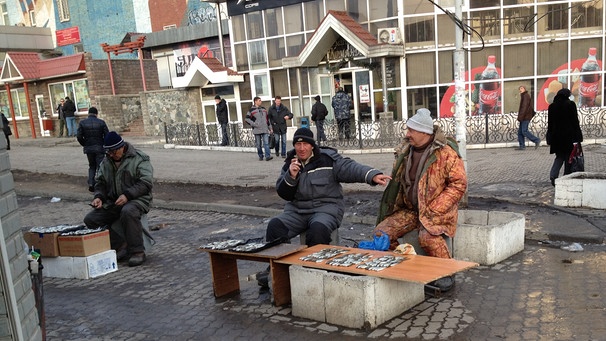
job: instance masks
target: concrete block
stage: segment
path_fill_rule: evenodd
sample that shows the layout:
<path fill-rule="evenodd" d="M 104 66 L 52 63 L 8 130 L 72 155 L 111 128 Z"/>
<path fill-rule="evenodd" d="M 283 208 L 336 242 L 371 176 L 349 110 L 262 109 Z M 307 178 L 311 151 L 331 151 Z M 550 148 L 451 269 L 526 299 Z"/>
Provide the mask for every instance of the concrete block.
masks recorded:
<path fill-rule="evenodd" d="M 359 328 L 372 329 L 422 302 L 424 298 L 424 284 L 385 279 L 368 276 L 349 275 L 323 270 L 311 269 L 299 266 L 291 266 L 289 271 L 291 284 L 292 308 L 292 315 L 351 328 Z"/>
<path fill-rule="evenodd" d="M 490 265 L 495 264 L 523 250 L 524 246 L 525 218 L 522 214 L 507 212 L 502 212 L 492 211 L 488 213 L 488 220 L 486 224 L 477 224 L 461 223 L 458 225 L 457 232 L 454 239 L 454 254 L 456 259 L 476 262 L 483 265 Z M 475 212 L 463 210 L 459 212 L 459 222 L 463 222 L 467 221 L 468 216 L 475 216 Z"/>
<path fill-rule="evenodd" d="M 328 271 L 308 268 L 295 265 L 289 267 L 289 276 L 291 285 L 292 315 L 323 322 L 326 322 L 325 307 L 324 284 L 324 276 Z"/>
<path fill-rule="evenodd" d="M 586 207 L 602 209 L 606 208 L 606 174 L 594 172 L 576 172 L 559 178 L 555 180 L 556 186 L 554 200 L 555 205 L 567 207 Z"/>

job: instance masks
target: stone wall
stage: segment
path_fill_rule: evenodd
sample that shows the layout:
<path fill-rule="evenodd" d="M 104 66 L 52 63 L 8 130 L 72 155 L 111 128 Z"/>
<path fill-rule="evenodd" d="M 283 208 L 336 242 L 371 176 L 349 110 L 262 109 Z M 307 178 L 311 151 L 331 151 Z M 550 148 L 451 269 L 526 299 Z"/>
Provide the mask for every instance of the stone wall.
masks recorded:
<path fill-rule="evenodd" d="M 143 86 L 140 63 L 138 59 L 132 60 L 111 60 L 114 85 L 116 95 L 125 94 L 137 94 L 143 90 Z M 89 94 L 93 107 L 95 104 L 94 100 L 96 96 L 108 95 L 112 95 L 112 90 L 108 60 L 93 60 L 90 53 L 85 54 L 86 74 L 88 81 Z M 160 89 L 156 60 L 147 59 L 143 61 L 145 76 L 146 91 L 152 91 Z"/>
<path fill-rule="evenodd" d="M 0 340 L 42 340 L 42 333 L 38 321 L 38 312 L 35 305 L 35 299 L 28 267 L 27 255 L 23 246 L 24 242 L 22 235 L 20 218 L 17 209 L 17 201 L 12 174 L 10 168 L 9 155 L 6 149 L 6 139 L 0 137 L 0 220 L 2 252 L 0 254 Z M 15 302 L 16 309 L 12 308 L 13 304 L 8 302 Z M 17 331 L 12 327 L 16 325 Z"/>
<path fill-rule="evenodd" d="M 114 130 L 119 132 L 124 130 L 128 125 L 129 123 L 142 116 L 142 112 L 140 95 L 119 95 L 115 96 L 107 95 L 102 96 L 97 96 L 95 99 L 99 113 L 98 117 L 106 122 L 110 131 Z"/>
<path fill-rule="evenodd" d="M 141 99 L 145 132 L 147 136 L 164 136 L 164 123 L 172 124 L 181 122 L 191 124 L 202 121 L 202 108 L 200 94 L 200 90 L 197 88 L 193 89 L 178 89 L 147 92 L 141 94 Z"/>

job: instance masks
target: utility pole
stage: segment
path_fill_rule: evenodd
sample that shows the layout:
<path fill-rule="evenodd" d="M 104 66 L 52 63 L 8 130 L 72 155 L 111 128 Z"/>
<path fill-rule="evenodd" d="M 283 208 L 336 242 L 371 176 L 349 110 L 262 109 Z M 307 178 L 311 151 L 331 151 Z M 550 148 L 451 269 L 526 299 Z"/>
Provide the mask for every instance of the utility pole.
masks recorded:
<path fill-rule="evenodd" d="M 460 153 L 462 157 L 466 171 L 467 169 L 466 144 L 466 127 L 465 88 L 465 56 L 463 48 L 463 29 L 455 23 L 455 50 L 453 58 L 454 66 L 455 88 L 455 125 L 456 129 L 455 134 L 455 138 L 458 144 Z M 459 20 L 463 20 L 462 12 L 463 0 L 455 0 L 455 17 Z M 468 204 L 468 196 L 467 191 L 462 199 L 462 205 L 466 207 Z"/>

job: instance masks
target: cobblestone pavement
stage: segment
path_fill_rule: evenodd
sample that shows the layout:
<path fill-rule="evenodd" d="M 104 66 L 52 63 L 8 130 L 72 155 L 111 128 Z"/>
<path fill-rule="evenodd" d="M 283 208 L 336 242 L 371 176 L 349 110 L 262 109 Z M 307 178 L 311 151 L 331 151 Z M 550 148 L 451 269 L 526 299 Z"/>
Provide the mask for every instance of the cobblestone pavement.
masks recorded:
<path fill-rule="evenodd" d="M 263 236 L 267 218 L 225 213 L 153 209 L 148 216 L 157 244 L 149 253 L 148 261 L 141 267 L 130 268 L 121 262 L 118 271 L 90 280 L 44 278 L 46 323 L 48 340 L 324 340 L 328 338 L 342 340 L 376 339 L 445 340 L 606 340 L 606 296 L 602 292 L 606 274 L 604 267 L 606 256 L 604 245 L 583 245 L 586 251 L 573 253 L 545 244 L 529 241 L 522 252 L 494 266 L 483 266 L 458 274 L 456 288 L 441 297 L 432 298 L 371 331 L 354 329 L 293 317 L 289 307 L 273 307 L 270 293 L 259 288 L 255 282 L 246 280 L 248 276 L 266 267 L 265 263 L 239 261 L 241 293 L 235 297 L 216 300 L 213 295 L 208 256 L 196 250 L 198 246 L 210 241 L 237 238 L 253 238 Z M 48 198 L 19 197 L 19 207 L 23 228 L 79 221 L 89 208 L 82 202 L 64 200 L 52 204 Z M 370 226 L 359 224 L 349 224 L 341 231 L 342 245 L 369 230 Z"/>

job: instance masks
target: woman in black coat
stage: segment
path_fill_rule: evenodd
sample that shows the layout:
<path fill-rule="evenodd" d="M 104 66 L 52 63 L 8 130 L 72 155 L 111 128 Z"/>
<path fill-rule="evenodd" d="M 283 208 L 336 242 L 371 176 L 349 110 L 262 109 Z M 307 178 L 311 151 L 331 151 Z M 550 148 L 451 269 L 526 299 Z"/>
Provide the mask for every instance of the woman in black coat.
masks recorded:
<path fill-rule="evenodd" d="M 557 93 L 552 104 L 548 106 L 548 124 L 546 138 L 547 144 L 550 145 L 550 154 L 556 154 L 550 173 L 551 184 L 555 186 L 555 180 L 559 175 L 563 163 L 564 165 L 564 175 L 571 174 L 571 164 L 568 163 L 568 159 L 572 151 L 574 143 L 583 141 L 582 133 L 580 127 L 576 104 L 570 98 L 572 92 L 568 89 L 564 88 Z"/>

